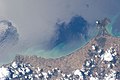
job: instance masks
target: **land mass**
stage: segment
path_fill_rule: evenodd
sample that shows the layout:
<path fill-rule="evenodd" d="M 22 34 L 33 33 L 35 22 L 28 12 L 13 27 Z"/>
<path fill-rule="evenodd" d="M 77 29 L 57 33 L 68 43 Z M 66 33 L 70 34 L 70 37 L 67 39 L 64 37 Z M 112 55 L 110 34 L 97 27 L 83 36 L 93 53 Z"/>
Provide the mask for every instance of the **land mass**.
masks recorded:
<path fill-rule="evenodd" d="M 41 57 L 33 56 L 26 56 L 18 55 L 16 56 L 14 61 L 18 62 L 29 63 L 33 66 L 35 67 L 39 67 L 45 70 L 45 71 L 48 70 L 52 69 L 56 67 L 60 67 L 58 68 L 60 69 L 65 73 L 69 73 L 76 69 L 81 69 L 84 62 L 88 56 L 89 49 L 91 49 L 91 45 L 96 44 L 96 45 L 100 45 L 101 46 L 102 44 L 102 49 L 103 47 L 106 51 L 109 47 L 113 47 L 117 48 L 118 52 L 120 52 L 120 38 L 113 37 L 111 36 L 106 35 L 102 37 L 97 37 L 93 39 L 85 45 L 85 46 L 70 54 L 69 55 L 54 59 L 46 59 Z"/>
<path fill-rule="evenodd" d="M 107 31 L 105 27 L 106 25 L 107 19 L 104 19 L 103 22 L 97 22 L 97 26 L 98 26 L 100 31 L 99 32 L 97 36 L 89 41 L 85 46 L 75 51 L 70 54 L 69 55 L 54 59 L 47 59 L 40 57 L 33 55 L 35 56 L 30 56 L 16 55 L 15 59 L 10 63 L 2 66 L 8 67 L 11 66 L 15 61 L 17 65 L 18 64 L 22 64 L 20 63 L 29 64 L 33 66 L 29 66 L 30 70 L 32 70 L 32 74 L 38 74 L 36 73 L 36 68 L 38 71 L 42 71 L 39 73 L 43 75 L 43 71 L 47 72 L 47 71 L 55 69 L 56 70 L 58 70 L 58 67 L 61 72 L 63 75 L 63 73 L 67 75 L 68 74 L 73 73 L 76 69 L 81 71 L 80 72 L 84 74 L 82 78 L 80 76 L 75 78 L 74 79 L 75 80 L 94 80 L 89 78 L 94 78 L 90 76 L 92 75 L 95 78 L 96 75 L 99 80 L 103 80 L 103 79 L 107 80 L 105 76 L 105 75 L 106 74 L 111 73 L 108 71 L 115 70 L 116 72 L 116 79 L 120 79 L 120 44 L 120 38 L 114 37 L 110 35 Z M 67 79 L 64 79 L 68 77 L 68 80 L 73 80 L 73 79 L 73 77 L 69 76 L 61 76 L 64 78 L 58 79 L 60 77 L 58 76 L 51 79 L 46 79 L 43 77 L 45 79 L 43 79 L 38 75 L 38 79 L 33 79 L 36 80 L 56 80 L 56 79 L 61 80 L 65 80 Z M 95 72 L 98 74 L 93 74 Z M 15 78 L 13 79 L 17 80 L 17 78 Z M 76 71 L 77 74 L 79 71 Z M 17 68 L 13 68 L 11 69 L 15 69 Z M 38 68 L 40 69 L 42 70 L 38 70 Z M 88 73 L 86 73 L 87 71 L 88 71 Z M 93 72 L 91 73 L 89 73 L 89 72 Z M 26 80 L 24 79 L 23 79 L 21 80 Z M 100 72 L 103 71 L 105 72 Z M 75 76 L 75 71 L 74 74 Z M 103 73 L 104 73 L 104 74 L 100 74 Z M 110 68 L 109 66 L 110 64 Z M 84 70 L 80 70 L 82 69 Z M 53 70 L 52 72 L 54 72 Z M 88 76 L 90 77 L 87 77 Z"/>
<path fill-rule="evenodd" d="M 69 55 L 54 59 L 47 59 L 40 57 L 33 55 L 35 56 L 26 56 L 18 55 L 16 56 L 14 61 L 19 62 L 29 63 L 36 67 L 39 67 L 45 70 L 45 71 L 48 70 L 52 69 L 53 68 L 58 67 L 65 73 L 69 73 L 76 69 L 81 69 L 84 62 L 88 57 L 89 49 L 91 49 L 91 46 L 94 44 L 101 47 L 101 48 L 106 50 L 110 47 L 118 48 L 117 49 L 119 53 L 120 51 L 120 38 L 114 37 L 110 35 L 107 31 L 105 27 L 110 21 L 110 20 L 106 18 L 102 20 L 97 23 L 97 26 L 99 29 L 98 35 L 94 38 L 89 41 L 85 46 L 75 51 L 70 54 Z"/>

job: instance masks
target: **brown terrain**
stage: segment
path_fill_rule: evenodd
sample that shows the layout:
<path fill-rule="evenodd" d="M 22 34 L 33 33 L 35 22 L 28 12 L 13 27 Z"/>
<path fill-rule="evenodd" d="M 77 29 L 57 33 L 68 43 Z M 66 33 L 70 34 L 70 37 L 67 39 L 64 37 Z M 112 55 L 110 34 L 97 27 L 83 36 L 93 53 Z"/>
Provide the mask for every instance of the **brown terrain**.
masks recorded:
<path fill-rule="evenodd" d="M 41 57 L 33 56 L 26 56 L 18 55 L 16 56 L 14 61 L 26 63 L 30 63 L 31 64 L 35 67 L 41 67 L 39 68 L 46 70 L 44 71 L 52 69 L 56 67 L 63 71 L 64 73 L 68 73 L 69 71 L 69 73 L 74 70 L 77 69 L 81 69 L 83 64 L 85 60 L 89 57 L 87 53 L 89 52 L 87 51 L 93 47 L 90 47 L 94 44 L 101 47 L 102 49 L 103 47 L 105 51 L 107 49 L 111 47 L 112 47 L 116 48 L 119 53 L 120 51 L 120 38 L 114 37 L 111 36 L 107 31 L 105 27 L 108 23 L 109 21 L 110 23 L 109 19 L 105 18 L 106 19 L 100 20 L 102 21 L 98 23 L 97 26 L 99 29 L 99 31 L 96 37 L 92 39 L 83 47 L 77 50 L 70 54 L 69 55 L 54 59 L 46 59 Z M 119 54 L 120 56 L 120 53 Z"/>
<path fill-rule="evenodd" d="M 18 62 L 29 63 L 33 66 L 37 68 L 37 67 L 41 67 L 39 68 L 44 69 L 44 71 L 50 70 L 56 67 L 63 71 L 65 73 L 69 73 L 76 69 L 81 69 L 83 64 L 86 59 L 87 57 L 88 59 L 88 50 L 92 48 L 91 46 L 94 44 L 98 45 L 105 49 L 109 49 L 107 48 L 113 47 L 117 49 L 117 51 L 119 51 L 120 53 L 120 38 L 113 37 L 108 35 L 104 35 L 106 36 L 99 36 L 93 39 L 89 42 L 83 47 L 74 52 L 69 55 L 55 59 L 47 59 L 35 56 L 26 56 L 18 55 L 16 56 L 14 61 Z"/>
<path fill-rule="evenodd" d="M 120 64 L 120 38 L 114 37 L 110 35 L 107 31 L 105 27 L 107 24 L 106 25 L 107 20 L 106 22 L 107 19 L 105 18 L 102 22 L 97 24 L 98 28 L 99 26 L 99 31 L 96 37 L 92 39 L 83 47 L 75 51 L 70 54 L 69 55 L 54 59 L 47 59 L 40 57 L 33 55 L 35 56 L 30 56 L 16 55 L 15 60 L 14 58 L 13 62 L 29 64 L 29 63 L 33 66 L 31 67 L 32 71 L 35 71 L 39 66 L 39 68 L 44 70 L 46 72 L 49 70 L 51 70 L 55 68 L 59 68 L 62 72 L 63 73 L 67 74 L 71 73 L 77 69 L 82 69 L 86 60 L 91 60 L 92 58 L 95 62 L 96 60 L 96 66 L 93 71 L 93 74 L 95 77 L 94 72 L 97 72 L 99 74 L 104 73 L 103 76 L 111 70 L 111 69 L 110 67 L 108 71 L 108 67 L 107 67 L 109 63 L 113 63 L 111 62 L 102 61 L 101 58 L 97 57 L 90 57 L 90 51 L 93 51 L 92 55 L 93 54 L 95 50 L 92 50 L 92 45 L 98 46 L 100 49 L 104 49 L 104 51 L 108 51 L 106 50 L 111 48 L 111 47 L 115 49 L 117 53 L 116 60 L 117 60 L 114 65 L 115 65 L 113 69 L 116 71 L 120 72 L 120 66 L 119 68 Z M 102 75 L 98 76 L 99 79 L 102 80 L 103 80 Z M 8 64 L 4 66 L 10 66 L 12 63 Z M 88 80 L 90 79 L 86 77 L 87 80 Z M 87 68 L 88 67 L 84 68 L 87 69 Z M 54 80 L 53 78 L 52 80 Z M 89 68 L 88 69 L 89 71 Z M 102 72 L 103 71 L 105 72 Z"/>

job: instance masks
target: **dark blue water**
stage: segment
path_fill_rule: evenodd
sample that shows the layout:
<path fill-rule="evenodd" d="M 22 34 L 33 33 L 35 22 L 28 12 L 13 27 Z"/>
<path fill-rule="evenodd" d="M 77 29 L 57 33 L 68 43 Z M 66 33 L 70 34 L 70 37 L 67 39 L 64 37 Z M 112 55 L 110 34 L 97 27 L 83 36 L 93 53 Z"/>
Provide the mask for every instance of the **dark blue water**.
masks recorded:
<path fill-rule="evenodd" d="M 34 50 L 34 49 L 29 51 L 28 53 L 32 51 L 38 51 L 40 56 L 42 56 L 50 58 L 52 57 L 53 58 L 59 57 L 67 55 L 76 50 L 79 48 L 80 48 L 87 43 L 90 39 L 94 37 L 95 33 L 95 30 L 97 30 L 92 28 L 96 28 L 94 26 L 90 27 L 92 26 L 81 16 L 76 15 L 78 16 L 73 16 L 69 22 L 68 23 L 64 22 L 60 23 L 56 23 L 56 32 L 52 39 L 51 39 L 49 43 L 46 47 L 47 47 L 45 51 L 38 50 Z"/>
<path fill-rule="evenodd" d="M 52 38 L 50 43 L 52 43 L 48 46 L 51 48 L 53 48 L 57 46 L 62 43 L 65 44 L 70 44 L 74 42 L 87 41 L 88 39 L 88 34 L 89 24 L 88 23 L 83 17 L 79 16 L 74 16 L 70 21 L 69 23 L 65 23 L 65 22 L 58 24 L 60 23 L 56 23 L 56 25 L 57 29 L 55 34 L 57 34 Z M 75 45 L 72 46 L 75 47 Z"/>

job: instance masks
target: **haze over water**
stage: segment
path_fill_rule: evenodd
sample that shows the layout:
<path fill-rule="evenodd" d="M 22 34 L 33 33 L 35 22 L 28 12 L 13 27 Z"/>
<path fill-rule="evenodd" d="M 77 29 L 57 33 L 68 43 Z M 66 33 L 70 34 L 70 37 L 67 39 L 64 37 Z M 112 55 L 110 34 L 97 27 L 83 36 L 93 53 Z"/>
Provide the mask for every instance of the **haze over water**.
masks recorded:
<path fill-rule="evenodd" d="M 29 55 L 36 55 L 48 58 L 55 58 L 59 57 L 64 56 L 83 46 L 92 38 L 96 35 L 97 31 L 95 24 L 95 21 L 100 19 L 100 20 L 106 17 L 110 18 L 112 23 L 108 25 L 108 29 L 111 34 L 116 36 L 120 36 L 120 14 L 119 16 L 120 10 L 120 5 L 119 7 L 120 0 L 50 0 L 52 1 L 46 0 L 28 0 L 30 1 L 24 0 L 0 0 L 0 20 L 6 19 L 12 21 L 13 24 L 17 29 L 19 36 L 20 34 L 18 43 L 14 46 L 7 46 L 9 47 L 2 50 L 1 49 L 0 47 L 0 54 L 3 56 L 0 56 L 0 63 L 7 63 L 13 60 L 16 54 Z M 68 37 L 69 36 L 60 37 L 66 34 L 70 36 Z M 86 24 L 81 24 L 84 23 Z"/>

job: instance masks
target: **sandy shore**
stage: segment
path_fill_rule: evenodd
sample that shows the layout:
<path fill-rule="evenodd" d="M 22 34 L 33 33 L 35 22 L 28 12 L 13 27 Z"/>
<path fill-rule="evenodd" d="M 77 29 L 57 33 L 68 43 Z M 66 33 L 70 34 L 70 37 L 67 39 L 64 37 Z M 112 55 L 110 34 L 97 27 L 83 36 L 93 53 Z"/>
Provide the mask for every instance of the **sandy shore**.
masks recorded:
<path fill-rule="evenodd" d="M 46 59 L 41 57 L 33 56 L 29 56 L 17 55 L 14 60 L 14 61 L 18 62 L 29 63 L 33 66 L 37 68 L 38 67 L 39 67 L 45 70 L 46 71 L 51 69 L 57 67 L 65 73 L 68 73 L 76 69 L 80 69 L 82 68 L 82 64 L 83 64 L 85 60 L 88 56 L 87 54 L 89 49 L 91 49 L 91 45 L 93 44 L 97 44 L 98 45 L 103 44 L 100 46 L 104 48 L 105 49 L 106 49 L 110 47 L 114 47 L 117 48 L 118 51 L 120 51 L 120 38 L 112 37 L 113 36 L 104 35 L 106 36 L 102 36 L 96 37 L 94 38 L 83 47 L 70 54 L 69 55 L 54 59 Z M 101 39 L 105 39 L 104 41 L 100 41 Z"/>

